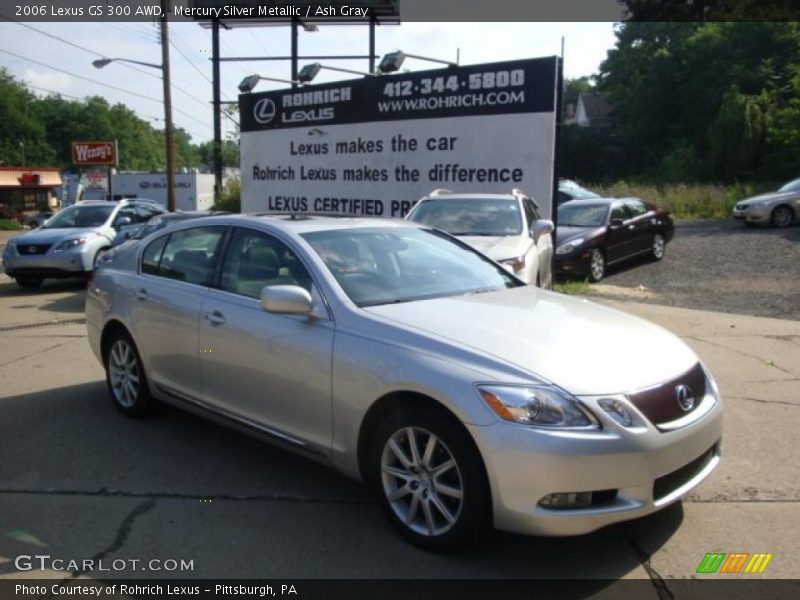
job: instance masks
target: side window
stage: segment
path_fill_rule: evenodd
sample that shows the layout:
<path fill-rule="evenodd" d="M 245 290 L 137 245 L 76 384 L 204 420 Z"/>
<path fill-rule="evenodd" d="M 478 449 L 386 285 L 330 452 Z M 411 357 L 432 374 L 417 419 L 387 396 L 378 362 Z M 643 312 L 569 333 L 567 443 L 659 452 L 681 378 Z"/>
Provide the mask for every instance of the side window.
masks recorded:
<path fill-rule="evenodd" d="M 625 206 L 622 202 L 618 202 L 613 205 L 611 210 L 610 219 L 613 220 L 619 219 L 620 220 L 629 220 L 630 216 Z"/>
<path fill-rule="evenodd" d="M 312 279 L 305 267 L 293 251 L 281 241 L 265 233 L 248 229 L 236 228 L 226 252 L 221 274 L 220 288 L 226 291 L 254 298 L 259 298 L 263 287 L 273 285 L 298 285 L 312 292 Z"/>
<path fill-rule="evenodd" d="M 635 218 L 641 216 L 645 214 L 649 211 L 648 207 L 642 202 L 638 200 L 626 200 L 625 203 L 631 215 L 631 218 Z"/>
<path fill-rule="evenodd" d="M 163 236 L 150 243 L 144 251 L 142 255 L 141 264 L 141 272 L 144 273 L 154 275 L 158 275 L 158 270 L 163 250 L 167 242 L 168 236 Z"/>
<path fill-rule="evenodd" d="M 177 231 L 169 236 L 159 262 L 156 274 L 160 276 L 205 286 L 209 285 L 212 277 L 214 264 L 225 227 L 213 226 L 215 227 L 199 227 Z"/>
<path fill-rule="evenodd" d="M 141 222 L 134 208 L 121 208 L 118 212 L 114 219 L 114 225 L 116 226 L 122 218 L 126 217 L 130 220 L 130 224 L 135 224 Z"/>

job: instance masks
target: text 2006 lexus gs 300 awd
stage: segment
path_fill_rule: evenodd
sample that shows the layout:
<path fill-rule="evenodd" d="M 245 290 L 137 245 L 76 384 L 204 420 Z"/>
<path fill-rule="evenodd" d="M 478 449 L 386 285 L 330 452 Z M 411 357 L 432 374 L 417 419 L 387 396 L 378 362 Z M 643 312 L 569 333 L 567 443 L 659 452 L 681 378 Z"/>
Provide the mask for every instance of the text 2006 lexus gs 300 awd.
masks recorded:
<path fill-rule="evenodd" d="M 457 546 L 492 526 L 503 530 L 542 535 L 575 535 L 655 511 L 677 500 L 707 477 L 719 463 L 723 408 L 714 380 L 692 351 L 674 335 L 643 320 L 581 300 L 527 286 L 489 259 L 443 232 L 410 223 L 363 219 L 233 215 L 198 219 L 155 234 L 113 253 L 90 282 L 86 310 L 90 344 L 106 369 L 109 392 L 118 409 L 131 416 L 145 415 L 157 398 L 241 428 L 371 483 L 395 528 L 414 542 L 434 549 Z"/>

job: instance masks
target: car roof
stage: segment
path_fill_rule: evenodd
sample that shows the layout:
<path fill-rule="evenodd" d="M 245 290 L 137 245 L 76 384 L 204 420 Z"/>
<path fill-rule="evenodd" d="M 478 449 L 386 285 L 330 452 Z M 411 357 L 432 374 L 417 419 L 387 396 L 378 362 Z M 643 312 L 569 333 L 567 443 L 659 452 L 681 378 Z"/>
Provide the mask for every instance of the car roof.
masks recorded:
<path fill-rule="evenodd" d="M 505 194 L 487 193 L 483 194 L 479 193 L 449 193 L 439 195 L 427 196 L 421 199 L 425 201 L 432 200 L 513 200 L 517 198 L 514 195 L 510 194 Z"/>
<path fill-rule="evenodd" d="M 306 214 L 236 214 L 212 216 L 202 218 L 206 222 L 213 221 L 227 223 L 233 225 L 241 225 L 257 223 L 262 223 L 276 226 L 281 229 L 291 231 L 299 235 L 312 232 L 352 229 L 381 228 L 422 228 L 423 226 L 397 218 L 368 218 L 362 217 L 310 215 Z"/>
<path fill-rule="evenodd" d="M 631 200 L 640 200 L 637 198 L 628 198 L 606 197 L 599 197 L 595 198 L 587 198 L 571 200 L 563 203 L 559 206 L 574 205 L 582 205 L 582 206 L 594 204 L 610 204 L 616 201 Z"/>

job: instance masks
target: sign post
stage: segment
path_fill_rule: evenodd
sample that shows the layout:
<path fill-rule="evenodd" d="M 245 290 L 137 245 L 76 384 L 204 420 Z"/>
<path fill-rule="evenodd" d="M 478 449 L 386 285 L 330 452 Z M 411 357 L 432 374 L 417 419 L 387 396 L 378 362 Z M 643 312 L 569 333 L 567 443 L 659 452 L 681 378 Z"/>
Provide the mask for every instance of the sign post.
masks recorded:
<path fill-rule="evenodd" d="M 108 179 L 107 188 L 108 198 L 113 201 L 112 176 L 112 167 L 118 166 L 118 148 L 116 139 L 107 141 L 82 141 L 72 142 L 71 148 L 72 162 L 79 167 L 92 166 L 107 166 Z"/>

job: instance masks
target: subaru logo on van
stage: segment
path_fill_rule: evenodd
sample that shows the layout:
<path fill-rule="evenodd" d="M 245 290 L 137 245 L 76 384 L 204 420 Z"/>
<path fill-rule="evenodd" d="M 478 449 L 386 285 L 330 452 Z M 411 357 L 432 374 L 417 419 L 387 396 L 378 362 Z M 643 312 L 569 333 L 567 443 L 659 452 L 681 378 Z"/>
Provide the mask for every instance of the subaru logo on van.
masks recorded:
<path fill-rule="evenodd" d="M 274 119 L 276 112 L 276 107 L 274 101 L 269 98 L 262 98 L 254 104 L 253 114 L 256 121 L 261 124 L 265 124 L 269 123 Z"/>

